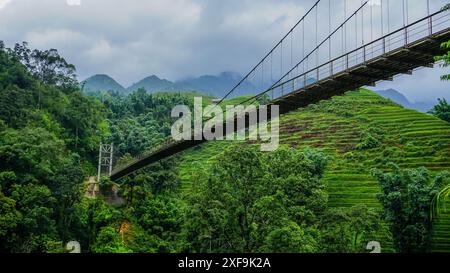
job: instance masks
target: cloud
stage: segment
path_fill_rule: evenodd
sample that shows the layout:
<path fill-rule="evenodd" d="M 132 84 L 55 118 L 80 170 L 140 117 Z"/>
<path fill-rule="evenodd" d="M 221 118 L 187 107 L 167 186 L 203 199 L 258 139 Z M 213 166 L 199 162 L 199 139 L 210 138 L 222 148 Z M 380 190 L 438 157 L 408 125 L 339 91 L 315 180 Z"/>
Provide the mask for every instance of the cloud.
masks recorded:
<path fill-rule="evenodd" d="M 70 6 L 80 6 L 81 4 L 81 0 L 66 0 L 67 4 Z"/>
<path fill-rule="evenodd" d="M 47 29 L 43 30 L 38 30 L 27 32 L 25 35 L 25 40 L 33 44 L 35 47 L 43 49 L 46 48 L 62 48 L 66 47 L 75 46 L 85 45 L 89 44 L 89 38 L 81 32 L 73 30 L 67 29 Z"/>
<path fill-rule="evenodd" d="M 232 28 L 236 30 L 244 28 L 247 29 L 252 29 L 257 26 L 265 27 L 282 22 L 284 28 L 291 28 L 298 20 L 300 15 L 305 13 L 305 8 L 296 4 L 293 2 L 281 2 L 280 4 L 276 5 L 268 1 L 263 1 L 258 7 L 257 9 L 250 9 L 224 16 L 224 20 L 222 26 L 226 28 Z"/>
<path fill-rule="evenodd" d="M 4 9 L 2 8 L 6 7 L 7 4 L 11 2 L 11 0 L 0 0 L 0 9 Z"/>
<path fill-rule="evenodd" d="M 94 61 L 98 62 L 102 62 L 103 60 L 107 60 L 112 58 L 113 56 L 113 49 L 109 42 L 103 39 L 101 40 L 96 42 L 90 49 L 85 52 L 88 58 L 93 58 Z"/>
<path fill-rule="evenodd" d="M 315 0 L 148 0 L 82 0 L 79 6 L 69 6 L 67 0 L 0 0 L 0 37 L 10 46 L 17 42 L 29 41 L 31 47 L 43 49 L 57 48 L 68 61 L 76 65 L 80 80 L 99 72 L 109 74 L 123 84 L 128 85 L 146 76 L 154 74 L 173 80 L 205 74 L 215 74 L 225 71 L 235 71 L 245 73 L 264 56 L 267 52 L 313 4 Z M 410 12 L 411 16 L 419 16 L 424 9 L 423 0 L 409 0 L 410 5 L 418 12 Z M 336 5 L 333 10 L 336 17 L 335 26 L 341 20 L 343 8 L 342 0 L 330 2 Z M 356 10 L 360 5 L 360 0 L 347 0 L 350 4 L 347 12 Z M 432 0 L 432 10 L 438 9 L 446 0 Z M 399 16 L 391 16 L 393 27 L 402 23 Z M 306 25 L 306 32 L 313 32 L 313 22 L 309 21 Z M 320 20 L 320 28 L 328 30 L 327 20 Z M 401 8 L 401 1 L 390 1 L 392 5 Z M 306 39 L 307 46 L 313 44 L 313 39 Z M 374 5 L 380 0 L 371 0 Z M 380 8 L 374 6 L 375 13 Z M 328 1 L 322 1 L 327 7 Z M 413 82 L 415 77 L 408 78 Z"/>

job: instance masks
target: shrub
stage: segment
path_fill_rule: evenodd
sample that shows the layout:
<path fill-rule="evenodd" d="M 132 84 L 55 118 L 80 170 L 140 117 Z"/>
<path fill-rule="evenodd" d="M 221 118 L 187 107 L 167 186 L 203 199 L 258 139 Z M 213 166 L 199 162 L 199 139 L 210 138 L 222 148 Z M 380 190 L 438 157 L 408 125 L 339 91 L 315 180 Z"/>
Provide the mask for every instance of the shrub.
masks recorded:
<path fill-rule="evenodd" d="M 362 135 L 360 142 L 357 146 L 357 149 L 362 150 L 372 149 L 377 147 L 381 144 L 380 143 L 373 135 L 368 132 L 363 132 Z"/>

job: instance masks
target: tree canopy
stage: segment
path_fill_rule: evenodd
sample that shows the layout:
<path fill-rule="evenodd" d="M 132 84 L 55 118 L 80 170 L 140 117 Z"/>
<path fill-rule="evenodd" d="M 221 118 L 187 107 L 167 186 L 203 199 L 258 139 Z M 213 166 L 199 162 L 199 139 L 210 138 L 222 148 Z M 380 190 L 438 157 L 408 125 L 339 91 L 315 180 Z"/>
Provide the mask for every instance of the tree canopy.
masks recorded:
<path fill-rule="evenodd" d="M 448 104 L 445 98 L 441 98 L 443 99 L 438 99 L 438 101 L 439 103 L 433 107 L 434 108 L 430 110 L 429 113 L 445 121 L 450 122 L 450 104 Z"/>
<path fill-rule="evenodd" d="M 384 208 L 384 216 L 390 225 L 394 240 L 396 250 L 402 253 L 419 252 L 426 252 L 429 248 L 431 233 L 431 218 L 430 213 L 433 199 L 445 184 L 446 179 L 450 173 L 442 173 L 434 177 L 432 177 L 429 171 L 424 168 L 420 168 L 415 170 L 403 170 L 393 164 L 394 171 L 390 173 L 384 173 L 380 171 L 375 171 L 374 174 L 378 180 L 382 190 L 378 197 Z"/>
<path fill-rule="evenodd" d="M 450 66 L 450 41 L 447 42 L 446 42 L 441 45 L 442 49 L 447 50 L 447 52 L 446 54 L 435 57 L 435 60 L 438 61 L 442 61 L 441 67 L 446 67 Z M 450 80 L 450 74 L 446 74 L 448 75 L 443 75 L 441 76 L 441 80 L 446 80 L 444 81 Z M 450 4 L 449 3 L 446 7 L 446 9 L 449 9 Z"/>

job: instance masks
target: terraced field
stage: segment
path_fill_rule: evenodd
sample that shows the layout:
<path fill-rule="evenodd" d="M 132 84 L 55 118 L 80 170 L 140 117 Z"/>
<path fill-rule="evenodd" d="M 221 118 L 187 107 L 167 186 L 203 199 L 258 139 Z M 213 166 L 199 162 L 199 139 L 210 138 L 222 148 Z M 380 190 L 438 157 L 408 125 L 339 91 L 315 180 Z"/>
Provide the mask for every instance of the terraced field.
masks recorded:
<path fill-rule="evenodd" d="M 379 190 L 378 183 L 371 175 L 371 170 L 375 168 L 389 170 L 388 163 L 393 162 L 404 168 L 426 167 L 434 174 L 444 170 L 450 171 L 450 124 L 428 115 L 404 108 L 367 90 L 349 92 L 344 96 L 334 98 L 285 115 L 281 119 L 281 143 L 298 148 L 309 146 L 321 149 L 333 158 L 325 177 L 328 186 L 330 207 L 348 207 L 362 203 L 372 207 L 381 207 L 375 195 Z M 182 162 L 180 166 L 180 174 L 185 192 L 188 192 L 195 178 L 195 174 L 199 168 L 207 169 L 210 160 L 229 146 L 233 142 L 212 142 L 186 152 L 182 156 Z M 450 211 L 437 218 L 434 225 L 433 251 L 450 252 Z M 391 249 L 391 241 L 384 235 L 382 241 L 385 251 Z"/>
<path fill-rule="evenodd" d="M 449 209 L 440 216 L 434 223 L 433 228 L 433 250 L 437 252 L 450 252 L 450 237 L 449 232 L 450 234 L 450 200 L 446 200 L 446 208 Z"/>

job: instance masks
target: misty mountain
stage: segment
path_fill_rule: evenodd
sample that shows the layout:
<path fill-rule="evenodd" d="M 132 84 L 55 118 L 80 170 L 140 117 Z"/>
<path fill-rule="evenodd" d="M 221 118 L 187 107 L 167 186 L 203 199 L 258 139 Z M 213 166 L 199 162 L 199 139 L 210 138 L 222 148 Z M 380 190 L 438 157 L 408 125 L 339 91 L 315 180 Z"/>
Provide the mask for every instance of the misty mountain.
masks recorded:
<path fill-rule="evenodd" d="M 426 112 L 433 108 L 436 103 L 432 102 L 411 102 L 400 92 L 394 89 L 389 89 L 387 90 L 383 90 L 373 91 L 376 93 L 401 105 L 406 108 L 413 109 L 422 112 Z"/>
<path fill-rule="evenodd" d="M 389 90 L 384 90 L 374 91 L 378 94 L 395 102 L 407 108 L 411 108 L 411 104 L 409 101 L 403 94 L 396 90 L 392 89 L 387 89 Z"/>
<path fill-rule="evenodd" d="M 189 78 L 181 81 L 175 82 L 177 87 L 183 90 L 193 90 L 198 91 L 217 97 L 222 97 L 226 95 L 232 88 L 242 80 L 242 76 L 240 74 L 233 72 L 224 72 L 216 76 L 214 75 L 207 75 L 201 76 L 197 78 Z M 246 81 L 236 90 L 233 93 L 232 97 L 244 95 L 249 94 L 253 94 L 255 91 L 255 87 L 248 81 Z"/>
<path fill-rule="evenodd" d="M 425 113 L 432 109 L 438 103 L 437 101 L 435 102 L 417 102 L 413 103 L 411 108 L 421 112 L 423 112 Z"/>
<path fill-rule="evenodd" d="M 198 77 L 194 77 L 174 82 L 164 79 L 162 79 L 155 75 L 147 77 L 141 80 L 129 87 L 125 88 L 108 75 L 100 74 L 95 75 L 85 80 L 82 84 L 84 84 L 84 92 L 89 93 L 104 91 L 113 91 L 118 93 L 124 95 L 134 92 L 140 88 L 144 88 L 148 93 L 165 92 L 182 92 L 197 91 L 214 97 L 221 98 L 227 94 L 242 78 L 240 74 L 233 72 L 224 72 L 218 75 L 205 75 Z M 405 95 L 394 89 L 387 90 L 378 90 L 374 92 L 401 105 L 406 108 L 413 109 L 422 112 L 428 112 L 437 102 L 410 102 Z M 245 95 L 254 94 L 258 91 L 251 82 L 246 81 L 228 98 Z M 312 78 L 307 78 L 307 84 L 314 83 L 316 80 Z"/>
<path fill-rule="evenodd" d="M 134 92 L 140 88 L 144 88 L 147 92 L 152 93 L 153 93 L 161 91 L 174 91 L 175 87 L 174 83 L 165 79 L 161 79 L 155 75 L 153 75 L 143 79 L 138 82 L 127 88 L 127 91 L 130 93 Z M 175 90 L 178 91 L 183 91 L 181 90 Z"/>
<path fill-rule="evenodd" d="M 98 74 L 91 77 L 90 77 L 81 83 L 84 92 L 89 93 L 93 92 L 106 91 L 113 91 L 122 94 L 126 93 L 126 89 L 116 81 L 114 79 L 107 75 L 102 74 Z"/>
<path fill-rule="evenodd" d="M 120 92 L 122 94 L 131 93 L 143 87 L 148 93 L 165 92 L 179 92 L 196 91 L 220 98 L 227 94 L 242 78 L 240 74 L 233 72 L 224 72 L 218 75 L 205 75 L 198 77 L 189 78 L 174 82 L 164 79 L 162 79 L 155 75 L 147 77 L 135 83 L 131 86 L 125 89 L 123 87 L 110 77 L 106 75 L 96 75 L 86 80 L 85 91 L 89 92 L 104 91 L 111 90 Z M 241 85 L 230 97 L 242 96 L 243 95 L 254 94 L 256 89 L 249 81 L 245 81 Z"/>

